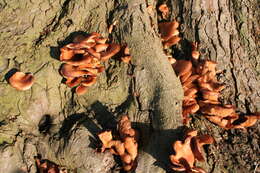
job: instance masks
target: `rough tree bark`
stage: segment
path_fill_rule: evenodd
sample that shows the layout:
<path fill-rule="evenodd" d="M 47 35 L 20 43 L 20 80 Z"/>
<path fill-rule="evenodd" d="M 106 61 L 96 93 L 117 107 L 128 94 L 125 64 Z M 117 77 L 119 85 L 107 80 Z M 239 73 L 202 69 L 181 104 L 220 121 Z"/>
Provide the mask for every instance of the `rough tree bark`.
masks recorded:
<path fill-rule="evenodd" d="M 214 60 L 218 62 L 218 68 L 221 72 L 218 79 L 226 84 L 222 99 L 223 103 L 231 103 L 236 106 L 238 111 L 242 113 L 260 112 L 260 85 L 259 81 L 260 73 L 259 42 L 259 3 L 255 0 L 195 0 L 191 1 L 179 0 L 158 1 L 150 0 L 120 0 L 58 0 L 0 0 L 0 80 L 0 172 L 36 172 L 34 156 L 40 154 L 45 158 L 76 172 L 91 172 L 95 173 L 118 172 L 116 168 L 117 164 L 109 153 L 101 154 L 94 151 L 97 133 L 104 129 L 115 128 L 117 118 L 126 112 L 137 129 L 141 131 L 140 151 L 136 173 L 146 173 L 150 172 L 163 173 L 169 171 L 168 155 L 172 152 L 170 143 L 181 136 L 181 102 L 183 95 L 180 83 L 164 55 L 158 31 L 158 16 L 155 9 L 152 14 L 148 12 L 147 6 L 151 4 L 154 8 L 163 2 L 167 3 L 171 10 L 171 19 L 177 19 L 182 23 L 181 28 L 183 40 L 173 50 L 173 55 L 177 58 L 185 57 L 190 50 L 188 41 L 196 41 L 200 43 L 201 58 Z M 99 78 L 98 82 L 83 96 L 77 96 L 68 88 L 61 83 L 62 78 L 58 72 L 61 62 L 58 61 L 60 47 L 70 42 L 76 34 L 98 32 L 112 41 L 129 46 L 132 57 L 132 65 L 127 65 L 116 59 L 112 59 L 105 64 L 106 70 Z M 195 115 L 190 126 L 215 137 L 217 143 L 207 148 L 206 153 L 207 161 L 201 166 L 210 172 L 253 172 L 259 163 L 259 141 L 260 127 L 259 123 L 246 131 L 236 130 L 226 131 L 210 123 L 200 115 Z M 29 91 L 19 92 L 9 86 L 5 79 L 7 72 L 14 68 L 27 72 L 33 72 L 37 81 Z M 110 36 L 107 29 L 114 21 L 119 21 Z"/>

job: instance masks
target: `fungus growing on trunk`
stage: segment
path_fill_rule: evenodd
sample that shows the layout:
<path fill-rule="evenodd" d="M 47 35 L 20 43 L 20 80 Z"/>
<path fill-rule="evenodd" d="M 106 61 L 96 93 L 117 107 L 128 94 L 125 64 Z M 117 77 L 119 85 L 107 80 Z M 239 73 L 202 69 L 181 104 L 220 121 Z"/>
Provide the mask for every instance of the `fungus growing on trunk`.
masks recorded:
<path fill-rule="evenodd" d="M 120 45 L 113 43 L 106 43 L 107 39 L 100 36 L 100 34 L 94 32 L 87 36 L 79 35 L 74 38 L 72 43 L 66 45 L 60 49 L 61 53 L 59 59 L 65 63 L 61 65 L 60 73 L 63 77 L 67 79 L 65 83 L 68 87 L 76 87 L 76 92 L 78 95 L 82 95 L 87 92 L 87 88 L 96 83 L 97 77 L 98 74 L 104 71 L 104 68 L 101 63 L 107 60 L 116 54 L 120 51 Z"/>
<path fill-rule="evenodd" d="M 105 131 L 97 135 L 102 143 L 101 153 L 102 151 L 103 153 L 106 149 L 110 149 L 109 150 L 112 154 L 119 155 L 122 161 L 123 165 L 123 169 L 126 171 L 134 170 L 136 166 L 136 160 L 138 153 L 138 144 L 137 142 L 138 138 L 138 134 L 136 130 L 131 127 L 131 123 L 127 115 L 123 115 L 119 121 L 118 124 L 118 129 L 119 135 L 117 138 L 113 139 L 112 132 L 110 131 Z"/>
<path fill-rule="evenodd" d="M 161 35 L 162 40 L 164 49 L 166 49 L 178 43 L 181 39 L 178 35 L 179 35 L 179 30 L 177 28 L 179 27 L 179 23 L 177 21 L 173 21 L 171 22 L 163 22 L 158 24 L 160 33 Z"/>
<path fill-rule="evenodd" d="M 200 173 L 204 173 L 205 171 L 201 168 L 195 166 L 195 164 L 196 160 L 200 161 L 204 161 L 204 158 L 202 153 L 203 151 L 202 149 L 203 145 L 208 144 L 212 144 L 214 141 L 213 137 L 212 137 L 208 135 L 201 135 L 197 136 L 197 131 L 195 130 L 188 130 L 186 133 L 184 141 L 175 141 L 172 145 L 173 148 L 175 152 L 175 154 L 170 155 L 170 160 L 172 164 L 173 164 L 171 168 L 176 171 L 184 171 L 192 173 L 194 172 Z"/>

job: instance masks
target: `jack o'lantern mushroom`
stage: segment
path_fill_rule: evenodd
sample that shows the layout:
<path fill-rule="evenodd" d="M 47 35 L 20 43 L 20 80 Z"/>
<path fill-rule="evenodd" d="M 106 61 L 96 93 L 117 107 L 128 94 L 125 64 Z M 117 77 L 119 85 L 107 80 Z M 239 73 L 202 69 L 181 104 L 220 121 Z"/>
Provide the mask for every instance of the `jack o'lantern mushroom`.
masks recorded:
<path fill-rule="evenodd" d="M 33 84 L 35 80 L 35 79 L 33 75 L 29 73 L 25 73 L 17 71 L 17 72 L 14 73 L 8 80 L 9 84 L 13 87 L 18 90 L 22 90 L 21 91 L 30 89 Z"/>

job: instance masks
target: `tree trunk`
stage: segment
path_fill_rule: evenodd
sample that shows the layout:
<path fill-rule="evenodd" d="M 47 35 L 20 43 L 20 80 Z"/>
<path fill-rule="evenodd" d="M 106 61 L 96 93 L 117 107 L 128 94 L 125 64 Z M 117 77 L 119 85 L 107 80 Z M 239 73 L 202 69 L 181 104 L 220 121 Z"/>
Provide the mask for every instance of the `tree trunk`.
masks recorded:
<path fill-rule="evenodd" d="M 182 121 L 181 110 L 183 93 L 181 85 L 163 51 L 160 36 L 158 32 L 158 24 L 161 20 L 155 9 L 163 1 L 146 0 L 118 0 L 61 0 L 57 1 L 37 0 L 25 0 L 21 1 L 11 0 L 0 0 L 0 43 L 1 47 L 0 54 L 0 153 L 0 172 L 36 172 L 34 157 L 39 154 L 43 157 L 78 173 L 89 172 L 97 173 L 118 172 L 117 164 L 110 153 L 96 153 L 97 134 L 105 129 L 115 129 L 118 118 L 123 114 L 128 114 L 135 127 L 140 131 L 141 135 L 138 163 L 135 173 L 164 173 L 169 171 L 169 162 L 168 157 L 172 153 L 171 144 L 174 140 L 180 138 L 182 130 Z M 172 49 L 175 58 L 184 58 L 190 50 L 189 41 L 198 41 L 200 46 L 201 58 L 215 60 L 218 64 L 218 68 L 221 72 L 218 77 L 220 81 L 226 84 L 222 97 L 222 102 L 235 105 L 238 112 L 245 113 L 260 112 L 260 85 L 259 81 L 260 73 L 259 42 L 259 14 L 257 10 L 259 3 L 255 0 L 246 1 L 242 0 L 214 0 L 178 1 L 170 0 L 166 1 L 171 10 L 170 18 L 180 20 L 182 41 Z M 88 90 L 87 94 L 79 97 L 70 89 L 61 83 L 62 79 L 58 71 L 61 64 L 59 57 L 59 48 L 68 43 L 78 34 L 96 32 L 116 43 L 128 45 L 132 58 L 132 64 L 126 64 L 115 58 L 111 59 L 105 63 L 106 70 L 98 78 L 98 82 Z M 198 114 L 192 117 L 191 127 L 215 137 L 216 143 L 206 149 L 206 161 L 202 166 L 209 172 L 256 172 L 259 163 L 260 127 L 259 123 L 246 131 L 236 130 L 224 130 L 207 121 L 203 116 Z M 13 68 L 26 72 L 32 72 L 37 80 L 31 89 L 23 92 L 16 90 L 9 85 L 5 79 Z M 108 34 L 108 27 L 116 21 L 112 34 Z M 151 5 L 155 8 L 151 13 L 147 7 Z"/>

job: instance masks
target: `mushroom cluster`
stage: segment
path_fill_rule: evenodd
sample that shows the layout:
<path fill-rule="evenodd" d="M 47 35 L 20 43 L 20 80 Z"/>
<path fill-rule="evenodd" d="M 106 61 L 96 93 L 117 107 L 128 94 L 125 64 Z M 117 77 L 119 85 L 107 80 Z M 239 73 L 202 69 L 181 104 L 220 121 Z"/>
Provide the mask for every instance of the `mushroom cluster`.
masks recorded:
<path fill-rule="evenodd" d="M 65 63 L 61 64 L 60 73 L 66 80 L 65 84 L 71 88 L 76 86 L 76 92 L 79 96 L 85 93 L 89 87 L 95 83 L 97 79 L 97 75 L 102 72 L 105 68 L 101 63 L 109 59 L 120 51 L 120 45 L 113 43 L 107 44 L 107 38 L 104 38 L 99 34 L 95 32 L 87 36 L 79 35 L 75 37 L 72 43 L 66 45 L 60 49 L 61 52 L 60 56 L 60 60 Z"/>
<path fill-rule="evenodd" d="M 30 89 L 33 84 L 35 80 L 34 76 L 30 73 L 25 73 L 17 71 L 15 73 L 11 75 L 12 76 L 8 78 L 8 83 L 14 88 L 18 90 L 21 90 L 22 91 Z"/>
<path fill-rule="evenodd" d="M 111 130 L 102 132 L 98 136 L 102 143 L 101 153 L 102 151 L 103 153 L 106 149 L 110 149 L 109 150 L 112 154 L 119 155 L 122 161 L 124 170 L 127 171 L 134 170 L 137 165 L 136 160 L 138 153 L 138 142 L 137 144 L 138 136 L 138 132 L 134 129 L 131 127 L 131 123 L 127 115 L 123 115 L 119 121 L 118 126 L 119 137 L 114 139 L 113 140 L 112 132 Z"/>
<path fill-rule="evenodd" d="M 199 106 L 196 99 L 197 97 L 197 93 L 199 89 L 195 83 L 199 76 L 200 75 L 197 75 L 191 61 L 189 60 L 178 60 L 172 65 L 176 73 L 180 79 L 181 81 L 184 92 L 183 107 L 182 116 L 183 114 L 183 124 L 187 124 L 188 123 L 190 119 L 188 116 L 189 114 L 193 114 L 197 112 L 199 110 Z"/>
<path fill-rule="evenodd" d="M 195 164 L 196 160 L 199 161 L 204 161 L 204 158 L 202 153 L 203 151 L 203 145 L 208 144 L 212 144 L 214 141 L 213 137 L 212 137 L 208 135 L 197 135 L 197 131 L 195 130 L 188 130 L 186 133 L 184 141 L 175 141 L 172 145 L 173 148 L 175 152 L 175 154 L 170 155 L 170 160 L 172 164 L 171 168 L 176 171 L 183 171 L 191 173 L 205 173 L 205 170 L 199 167 L 196 167 Z"/>
<path fill-rule="evenodd" d="M 166 49 L 172 46 L 177 44 L 181 39 L 179 36 L 179 32 L 178 28 L 179 26 L 179 22 L 175 21 L 171 21 L 173 22 L 163 22 L 158 24 L 161 37 L 164 49 Z"/>
<path fill-rule="evenodd" d="M 222 105 L 219 100 L 220 92 L 225 86 L 217 81 L 216 74 L 216 68 L 217 62 L 206 60 L 208 61 L 201 61 L 198 65 L 196 69 L 198 76 L 197 83 L 202 96 L 202 100 L 199 100 L 200 112 L 204 114 L 208 120 L 216 124 L 221 127 L 226 129 L 237 128 L 243 128 L 251 126 L 255 124 L 258 118 L 260 120 L 260 114 L 246 115 L 247 116 L 237 114 L 234 106 L 230 105 Z"/>
<path fill-rule="evenodd" d="M 188 123 L 190 119 L 188 115 L 196 113 L 198 111 L 205 115 L 208 120 L 218 125 L 223 128 L 227 129 L 234 128 L 243 128 L 248 127 L 254 125 L 257 120 L 260 119 L 259 112 L 251 115 L 245 115 L 247 116 L 237 114 L 234 106 L 230 105 L 222 105 L 219 99 L 221 90 L 225 88 L 224 84 L 218 83 L 216 75 L 216 67 L 217 63 L 213 61 L 208 60 L 204 60 L 198 61 L 199 55 L 200 55 L 197 49 L 197 43 L 192 43 L 192 47 L 191 60 L 177 60 L 172 66 L 176 73 L 180 78 L 183 88 L 184 92 L 183 109 L 183 123 L 186 124 Z"/>

